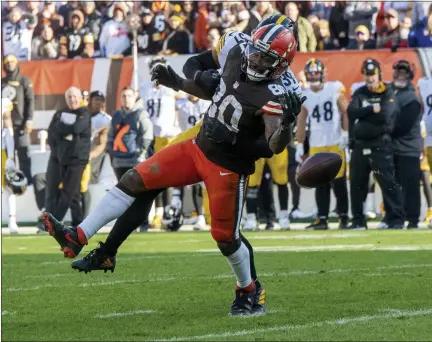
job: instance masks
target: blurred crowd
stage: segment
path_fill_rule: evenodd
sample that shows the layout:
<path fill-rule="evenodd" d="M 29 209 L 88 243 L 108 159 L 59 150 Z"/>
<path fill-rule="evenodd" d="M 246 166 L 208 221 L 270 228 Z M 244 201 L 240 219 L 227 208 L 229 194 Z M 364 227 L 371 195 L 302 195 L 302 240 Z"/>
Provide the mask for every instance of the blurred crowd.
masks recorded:
<path fill-rule="evenodd" d="M 258 22 L 276 13 L 283 13 L 297 22 L 300 42 L 299 47 L 300 52 L 312 52 L 324 50 L 423 47 L 432 47 L 432 1 L 426 1 L 267 1 L 120 1 L 3 1 L 2 6 L 2 55 L 14 54 L 21 60 L 114 57 L 130 56 L 136 41 L 139 54 L 148 55 L 160 54 L 165 55 L 188 54 L 202 51 L 215 46 L 220 36 L 229 31 L 239 31 L 249 34 Z"/>

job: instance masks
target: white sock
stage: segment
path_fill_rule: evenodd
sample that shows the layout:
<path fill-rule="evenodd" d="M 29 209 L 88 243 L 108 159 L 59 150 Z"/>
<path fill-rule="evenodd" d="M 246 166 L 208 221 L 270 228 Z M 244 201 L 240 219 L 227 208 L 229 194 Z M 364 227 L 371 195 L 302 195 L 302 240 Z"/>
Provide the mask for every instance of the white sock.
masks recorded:
<path fill-rule="evenodd" d="M 16 195 L 12 194 L 10 194 L 7 190 L 6 193 L 8 197 L 8 198 L 9 216 L 12 217 L 16 220 Z"/>
<path fill-rule="evenodd" d="M 247 220 L 251 220 L 256 221 L 256 214 L 254 213 L 248 213 L 247 216 Z"/>
<path fill-rule="evenodd" d="M 227 257 L 227 260 L 229 264 L 237 279 L 237 284 L 240 288 L 244 288 L 251 284 L 252 280 L 251 275 L 250 265 L 249 250 L 242 241 L 240 248 L 233 254 Z"/>
<path fill-rule="evenodd" d="M 93 212 L 89 214 L 79 226 L 83 231 L 88 241 L 99 230 L 108 223 L 119 217 L 131 206 L 135 199 L 135 198 L 128 195 L 117 187 L 114 187 L 108 192 L 106 194 Z"/>
<path fill-rule="evenodd" d="M 157 216 L 162 217 L 164 212 L 164 208 L 162 207 L 157 207 L 155 210 L 155 216 Z"/>
<path fill-rule="evenodd" d="M 367 202 L 366 200 L 367 205 L 367 209 L 365 210 L 368 211 L 375 212 L 376 210 L 376 200 L 375 193 L 368 193 L 367 198 Z"/>

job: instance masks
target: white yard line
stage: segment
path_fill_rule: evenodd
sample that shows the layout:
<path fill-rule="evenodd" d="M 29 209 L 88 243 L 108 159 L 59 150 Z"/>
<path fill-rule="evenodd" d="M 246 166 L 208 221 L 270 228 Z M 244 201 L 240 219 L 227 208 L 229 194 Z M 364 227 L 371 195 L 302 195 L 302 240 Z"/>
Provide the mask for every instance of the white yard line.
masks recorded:
<path fill-rule="evenodd" d="M 116 312 L 108 314 L 100 314 L 93 316 L 96 318 L 105 318 L 120 317 L 137 315 L 150 314 L 156 313 L 156 311 L 152 310 L 138 310 L 134 311 L 126 312 L 120 313 L 122 312 Z"/>
<path fill-rule="evenodd" d="M 295 240 L 300 239 L 300 240 L 304 239 L 308 240 L 309 239 L 324 239 L 341 238 L 364 237 L 369 237 L 365 234 L 355 233 L 339 234 L 309 234 L 287 235 L 265 235 L 247 236 L 248 240 L 272 240 L 291 239 Z"/>
<path fill-rule="evenodd" d="M 208 276 L 194 276 L 186 277 L 168 276 L 170 275 L 140 280 L 136 279 L 132 279 L 108 281 L 76 284 L 72 284 L 68 285 L 64 284 L 44 284 L 28 287 L 11 287 L 5 288 L 5 291 L 10 292 L 35 291 L 46 288 L 61 287 L 84 287 L 107 286 L 126 284 L 139 284 L 153 282 L 164 282 L 193 279 L 211 280 L 215 279 L 234 278 L 233 274 L 218 274 L 220 275 Z M 298 276 L 315 275 L 333 273 L 366 272 L 370 273 L 374 271 L 391 269 L 392 270 L 415 268 L 427 268 L 432 267 L 432 264 L 413 264 L 411 265 L 400 265 L 384 266 L 373 268 L 336 269 L 324 270 L 295 270 L 288 272 L 260 273 L 259 277 L 283 277 Z"/>
<path fill-rule="evenodd" d="M 203 335 L 175 337 L 161 340 L 166 341 L 200 340 L 207 339 L 227 339 L 233 337 L 262 334 L 275 332 L 296 330 L 316 328 L 331 326 L 335 327 L 350 324 L 360 324 L 376 320 L 397 318 L 402 316 L 407 317 L 411 317 L 432 315 L 432 309 L 418 310 L 414 311 L 402 310 L 396 310 L 394 311 L 390 311 L 386 313 L 371 315 L 352 317 L 347 317 L 338 319 L 294 325 L 273 326 L 273 327 L 254 329 L 235 331 L 220 333 L 215 333 Z"/>

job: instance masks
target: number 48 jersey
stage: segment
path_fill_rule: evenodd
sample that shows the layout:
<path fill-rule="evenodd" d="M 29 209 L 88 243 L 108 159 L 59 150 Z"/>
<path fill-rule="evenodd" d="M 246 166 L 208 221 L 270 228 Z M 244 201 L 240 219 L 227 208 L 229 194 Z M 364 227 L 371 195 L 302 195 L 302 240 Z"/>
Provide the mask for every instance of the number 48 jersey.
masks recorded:
<path fill-rule="evenodd" d="M 307 120 L 309 124 L 309 133 L 310 131 L 309 143 L 311 147 L 320 147 L 338 145 L 340 140 L 342 126 L 341 125 L 341 116 L 338 109 L 337 101 L 341 93 L 345 93 L 345 88 L 342 83 L 338 81 L 326 82 L 321 90 L 315 92 L 310 89 L 303 90 L 307 99 L 303 104 L 307 110 L 308 114 Z"/>
<path fill-rule="evenodd" d="M 432 146 L 432 77 L 423 77 L 418 80 L 418 87 L 421 98 L 423 105 L 424 111 L 423 118 L 426 128 L 427 135 L 425 141 L 426 146 Z"/>

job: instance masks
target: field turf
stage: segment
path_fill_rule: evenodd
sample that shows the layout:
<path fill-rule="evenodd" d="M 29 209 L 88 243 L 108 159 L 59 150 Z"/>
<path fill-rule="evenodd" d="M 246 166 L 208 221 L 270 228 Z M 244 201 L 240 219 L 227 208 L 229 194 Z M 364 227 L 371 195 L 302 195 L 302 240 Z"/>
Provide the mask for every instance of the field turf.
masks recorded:
<path fill-rule="evenodd" d="M 2 340 L 62 341 L 73 340 L 91 341 L 174 340 L 432 340 L 432 230 L 402 231 L 369 231 L 350 232 L 333 231 L 325 232 L 263 232 L 246 234 L 256 249 L 256 262 L 261 281 L 267 290 L 267 314 L 262 317 L 231 317 L 227 315 L 232 300 L 235 282 L 225 259 L 218 253 L 209 233 L 195 233 L 135 234 L 125 243 L 118 256 L 117 267 L 114 273 L 93 272 L 88 275 L 71 270 L 69 259 L 64 259 L 53 239 L 48 236 L 8 236 L 2 238 Z M 95 247 L 98 240 L 105 240 L 105 235 L 97 235 L 83 251 L 81 257 Z"/>

